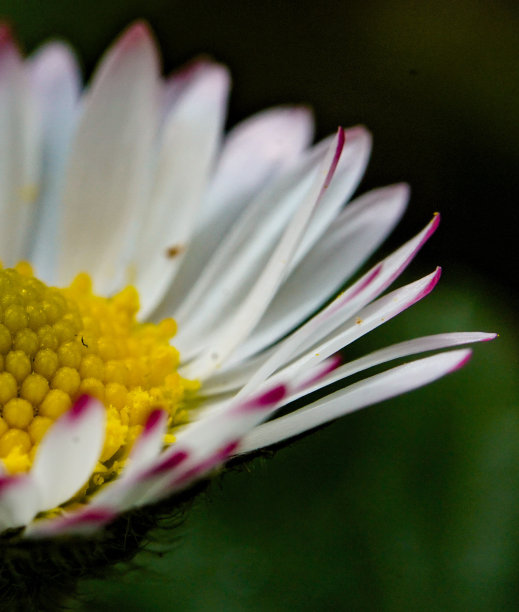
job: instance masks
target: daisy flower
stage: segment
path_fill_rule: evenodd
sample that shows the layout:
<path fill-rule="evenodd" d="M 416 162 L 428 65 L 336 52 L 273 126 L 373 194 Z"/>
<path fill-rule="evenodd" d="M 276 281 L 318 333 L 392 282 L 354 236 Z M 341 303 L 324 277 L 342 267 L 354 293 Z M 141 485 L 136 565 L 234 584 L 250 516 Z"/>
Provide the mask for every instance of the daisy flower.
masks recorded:
<path fill-rule="evenodd" d="M 312 146 L 312 119 L 306 108 L 278 107 L 260 113 L 223 134 L 229 78 L 226 68 L 208 60 L 197 61 L 168 78 L 161 77 L 157 49 L 146 26 L 137 22 L 107 52 L 89 85 L 82 91 L 74 56 L 65 44 L 51 42 L 24 61 L 5 25 L 0 32 L 0 254 L 4 267 L 0 273 L 0 531 L 19 540 L 97 532 L 125 512 L 176 495 L 219 470 L 228 461 L 284 441 L 358 409 L 424 385 L 464 365 L 470 355 L 468 348 L 442 352 L 370 373 L 370 368 L 421 353 L 494 338 L 487 333 L 448 333 L 404 341 L 343 364 L 338 352 L 426 296 L 439 280 L 440 270 L 386 293 L 440 223 L 438 214 L 406 244 L 362 274 L 356 274 L 401 218 L 409 196 L 406 184 L 369 191 L 345 206 L 362 177 L 370 152 L 370 134 L 362 127 L 343 130 Z M 293 402 L 312 394 L 306 406 Z M 347 377 L 367 373 L 349 385 Z"/>

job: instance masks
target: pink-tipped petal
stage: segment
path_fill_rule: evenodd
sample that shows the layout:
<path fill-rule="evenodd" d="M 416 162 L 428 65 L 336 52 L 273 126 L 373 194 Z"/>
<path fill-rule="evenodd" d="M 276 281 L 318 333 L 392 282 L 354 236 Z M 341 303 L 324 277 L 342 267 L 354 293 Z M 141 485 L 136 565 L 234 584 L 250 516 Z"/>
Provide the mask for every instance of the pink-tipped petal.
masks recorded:
<path fill-rule="evenodd" d="M 163 441 L 166 430 L 168 414 L 163 410 L 155 409 L 149 416 L 144 427 L 143 431 L 133 446 L 128 463 L 120 478 L 129 478 L 138 471 L 143 469 L 157 458 L 163 446 Z"/>
<path fill-rule="evenodd" d="M 403 213 L 409 196 L 409 186 L 401 184 L 375 190 L 364 195 L 349 204 L 332 224 L 283 285 L 250 338 L 245 341 L 231 357 L 228 364 L 237 363 L 261 351 L 281 338 L 314 313 L 343 287 L 348 277 L 360 267 L 392 230 Z M 373 275 L 366 278 L 365 287 L 382 268 L 378 267 L 373 270 Z M 360 285 L 358 293 L 364 288 Z"/>
<path fill-rule="evenodd" d="M 284 279 L 286 272 L 310 221 L 313 212 L 318 205 L 335 172 L 344 144 L 344 131 L 339 129 L 335 138 L 332 142 L 314 180 L 312 182 L 309 190 L 289 224 L 256 282 L 233 314 L 220 327 L 202 354 L 186 367 L 186 377 L 206 379 L 212 371 L 218 369 L 235 348 L 245 339 L 258 322 Z"/>
<path fill-rule="evenodd" d="M 82 487 L 91 475 L 101 453 L 105 434 L 105 408 L 97 399 L 84 396 L 78 400 L 70 411 L 64 415 L 53 425 L 40 444 L 35 459 L 31 474 L 40 491 L 41 503 L 39 510 L 48 510 L 68 500 Z"/>
<path fill-rule="evenodd" d="M 438 224 L 439 215 L 435 214 L 431 222 L 418 234 L 367 272 L 329 305 L 279 344 L 268 358 L 260 365 L 240 391 L 240 396 L 244 396 L 253 392 L 274 372 L 290 362 L 297 355 L 308 349 L 325 338 L 341 325 L 384 291 L 407 267 L 422 246 L 435 230 Z"/>
<path fill-rule="evenodd" d="M 428 295 L 437 284 L 441 274 L 441 269 L 437 268 L 434 272 L 427 276 L 392 292 L 373 302 L 356 313 L 353 318 L 348 320 L 320 343 L 314 346 L 286 368 L 280 371 L 277 376 L 283 379 L 304 374 L 305 370 L 313 367 L 324 359 L 340 350 L 407 309 Z"/>
<path fill-rule="evenodd" d="M 436 355 L 408 363 L 361 381 L 334 393 L 306 407 L 262 425 L 245 437 L 240 446 L 240 452 L 249 452 L 281 441 L 297 435 L 344 415 L 372 404 L 374 404 L 425 385 L 463 366 L 470 357 L 471 350 L 457 350 Z"/>
<path fill-rule="evenodd" d="M 422 337 L 389 346 L 347 363 L 333 370 L 323 378 L 315 381 L 305 389 L 297 390 L 295 394 L 290 396 L 291 401 L 326 386 L 337 382 L 372 367 L 386 363 L 390 361 L 424 352 L 433 351 L 476 342 L 486 342 L 494 339 L 497 334 L 478 332 L 454 332 Z"/>
<path fill-rule="evenodd" d="M 86 507 L 65 515 L 50 519 L 44 519 L 36 521 L 29 526 L 25 531 L 24 536 L 31 538 L 51 538 L 63 536 L 79 535 L 84 536 L 90 535 L 98 531 L 117 517 L 117 513 L 108 508 L 92 508 Z"/>
<path fill-rule="evenodd" d="M 280 107 L 261 112 L 232 129 L 225 140 L 211 180 L 206 192 L 189 249 L 169 291 L 158 311 L 158 316 L 167 316 L 177 310 L 183 299 L 192 288 L 193 278 L 200 277 L 215 252 L 231 230 L 238 217 L 246 210 L 256 196 L 270 186 L 286 171 L 293 166 L 311 140 L 312 126 L 311 114 L 306 108 Z"/>

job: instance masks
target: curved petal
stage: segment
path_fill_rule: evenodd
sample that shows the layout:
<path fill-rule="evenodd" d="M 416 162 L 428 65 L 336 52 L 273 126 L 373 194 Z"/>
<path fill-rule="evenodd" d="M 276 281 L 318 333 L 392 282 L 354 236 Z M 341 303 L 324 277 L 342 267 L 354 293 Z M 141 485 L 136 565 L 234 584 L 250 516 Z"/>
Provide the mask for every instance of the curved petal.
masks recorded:
<path fill-rule="evenodd" d="M 189 359 L 200 350 L 198 345 L 207 343 L 208 330 L 212 330 L 253 285 L 254 280 L 261 271 L 297 208 L 308 194 L 314 182 L 319 180 L 318 170 L 332 142 L 331 137 L 312 148 L 287 172 L 260 193 L 258 197 L 243 213 L 233 226 L 198 278 L 194 280 L 189 292 L 174 315 L 179 325 L 180 332 L 176 339 L 176 344 L 185 359 Z"/>
<path fill-rule="evenodd" d="M 338 292 L 346 281 L 369 257 L 393 229 L 405 210 L 409 194 L 408 185 L 397 185 L 372 191 L 349 204 L 282 286 L 252 335 L 247 339 L 231 357 L 229 364 L 241 361 L 259 352 L 286 334 L 308 317 Z"/>
<path fill-rule="evenodd" d="M 452 332 L 422 337 L 389 346 L 364 356 L 334 369 L 328 375 L 290 396 L 289 401 L 294 401 L 298 398 L 365 370 L 394 360 L 429 351 L 438 350 L 478 342 L 485 342 L 495 339 L 496 333 L 472 332 Z"/>
<path fill-rule="evenodd" d="M 344 143 L 344 133 L 340 129 L 320 167 L 317 176 L 313 181 L 310 189 L 284 233 L 255 284 L 232 316 L 221 324 L 209 346 L 194 362 L 186 366 L 187 377 L 202 379 L 219 367 L 237 345 L 246 338 L 263 314 L 283 279 L 287 268 L 309 223 L 311 215 L 331 181 L 337 166 Z"/>
<path fill-rule="evenodd" d="M 245 396 L 254 390 L 274 372 L 278 370 L 300 354 L 327 336 L 385 290 L 403 271 L 409 264 L 422 246 L 434 232 L 439 223 L 439 215 L 435 215 L 430 223 L 418 234 L 390 255 L 376 265 L 334 300 L 324 309 L 289 336 L 278 344 L 265 361 L 261 364 L 238 394 Z"/>
<path fill-rule="evenodd" d="M 462 367 L 470 359 L 471 351 L 467 349 L 447 352 L 411 362 L 361 381 L 334 393 L 308 406 L 283 417 L 278 418 L 261 425 L 243 439 L 239 448 L 239 453 L 247 453 L 279 442 L 300 434 L 349 413 L 420 387 Z"/>
<path fill-rule="evenodd" d="M 44 437 L 38 449 L 31 472 L 31 475 L 40 491 L 41 501 L 40 511 L 50 509 L 68 500 L 83 486 L 93 471 L 102 450 L 105 432 L 105 408 L 100 402 L 84 395 L 76 402 L 72 408 L 56 422 Z"/>

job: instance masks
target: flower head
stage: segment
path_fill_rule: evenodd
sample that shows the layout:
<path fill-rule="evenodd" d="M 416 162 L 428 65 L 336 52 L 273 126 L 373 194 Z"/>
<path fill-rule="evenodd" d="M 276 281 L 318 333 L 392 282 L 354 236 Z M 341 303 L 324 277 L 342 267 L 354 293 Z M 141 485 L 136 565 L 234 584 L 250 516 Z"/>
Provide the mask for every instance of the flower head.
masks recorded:
<path fill-rule="evenodd" d="M 467 362 L 470 350 L 443 352 L 393 367 L 324 395 L 305 407 L 285 411 L 294 401 L 375 366 L 421 353 L 493 338 L 493 333 L 450 333 L 404 341 L 342 365 L 339 351 L 427 295 L 439 281 L 439 271 L 385 294 L 439 224 L 438 215 L 417 235 L 339 292 L 396 225 L 408 201 L 408 187 L 397 185 L 371 191 L 344 207 L 358 185 L 369 156 L 370 134 L 362 127 L 344 130 L 311 147 L 312 120 L 306 108 L 279 107 L 261 113 L 222 135 L 229 78 L 224 66 L 201 60 L 165 79 L 160 76 L 157 50 L 146 26 L 140 23 L 130 27 L 106 54 L 89 87 L 81 94 L 78 72 L 71 50 L 59 43 L 50 43 L 24 62 L 5 27 L 0 32 L 0 204 L 1 257 L 6 268 L 0 271 L 0 528 L 24 539 L 96 532 L 120 514 L 179 493 L 221 468 L 227 461 L 289 439 L 347 413 L 433 381 Z"/>

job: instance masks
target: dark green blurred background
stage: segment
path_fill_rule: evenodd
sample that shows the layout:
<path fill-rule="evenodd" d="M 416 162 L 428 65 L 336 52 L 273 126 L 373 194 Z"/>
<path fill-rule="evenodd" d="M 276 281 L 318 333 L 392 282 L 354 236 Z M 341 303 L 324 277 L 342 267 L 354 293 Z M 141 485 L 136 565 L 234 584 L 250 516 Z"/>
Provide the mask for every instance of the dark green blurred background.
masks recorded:
<path fill-rule="evenodd" d="M 218 2 L 2 0 L 0 11 L 14 26 L 28 53 L 47 38 L 58 35 L 74 43 L 87 76 L 104 48 L 128 22 L 140 16 L 149 20 L 162 47 L 166 71 L 203 51 L 230 65 L 234 78 L 229 125 L 270 104 L 307 101 L 315 110 L 319 137 L 335 130 L 338 124 L 364 123 L 374 132 L 374 153 L 362 189 L 405 180 L 414 187 L 410 210 L 385 250 L 416 232 L 437 209 L 443 213 L 443 226 L 407 276 L 411 279 L 441 263 L 445 276 L 435 294 L 364 341 L 361 350 L 435 331 L 473 329 L 499 331 L 502 337 L 492 345 L 479 346 L 468 368 L 428 388 L 355 414 L 278 453 L 272 461 L 256 460 L 248 472 L 230 473 L 214 484 L 189 517 L 175 546 L 166 541 L 164 557 L 140 556 L 144 568 L 127 574 L 125 581 L 96 581 L 83 585 L 82 594 L 92 602 L 82 610 L 99 610 L 111 605 L 127 610 L 231 611 L 294 610 L 517 610 L 519 606 L 519 419 L 516 262 L 519 141 L 519 3 L 489 0 L 309 2 Z"/>

